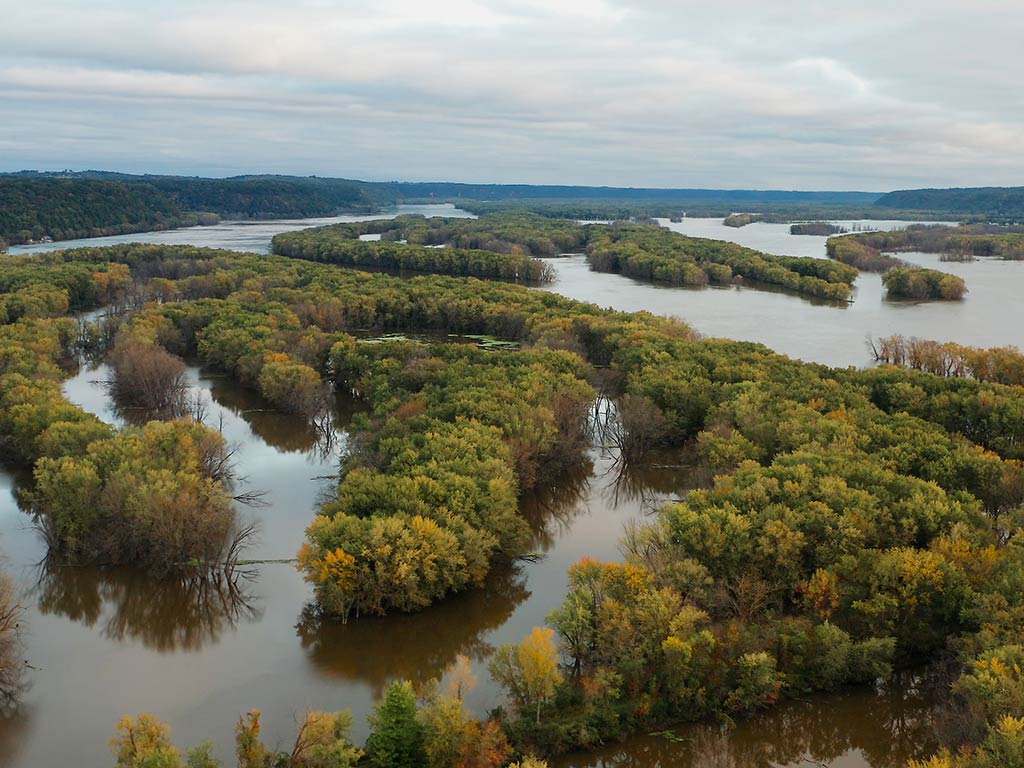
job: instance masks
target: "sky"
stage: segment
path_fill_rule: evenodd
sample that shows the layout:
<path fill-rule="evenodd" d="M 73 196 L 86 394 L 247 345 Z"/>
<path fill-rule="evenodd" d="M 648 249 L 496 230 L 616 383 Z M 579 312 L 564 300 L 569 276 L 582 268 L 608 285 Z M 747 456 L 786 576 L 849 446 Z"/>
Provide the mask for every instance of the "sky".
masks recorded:
<path fill-rule="evenodd" d="M 216 0 L 0 0 L 4 44 L 0 49 L 0 169 L 93 169 L 220 176 L 256 172 L 393 180 L 732 188 L 885 190 L 920 186 L 1024 185 L 1024 87 L 1024 4 L 1017 0 L 812 0 L 701 0 L 369 0 Z"/>

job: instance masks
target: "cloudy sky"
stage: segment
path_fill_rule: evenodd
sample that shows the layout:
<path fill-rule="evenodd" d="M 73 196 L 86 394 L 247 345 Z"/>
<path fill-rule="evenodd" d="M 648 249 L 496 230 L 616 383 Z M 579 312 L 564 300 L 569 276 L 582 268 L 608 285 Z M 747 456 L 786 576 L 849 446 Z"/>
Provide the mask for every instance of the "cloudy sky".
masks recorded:
<path fill-rule="evenodd" d="M 256 172 L 332 175 L 359 178 L 665 186 L 888 190 L 903 187 L 1024 183 L 1024 5 L 1018 0 L 815 0 L 690 2 L 686 0 L 272 0 L 0 0 L 4 44 L 0 50 L 0 169 L 106 169 L 215 175 Z"/>

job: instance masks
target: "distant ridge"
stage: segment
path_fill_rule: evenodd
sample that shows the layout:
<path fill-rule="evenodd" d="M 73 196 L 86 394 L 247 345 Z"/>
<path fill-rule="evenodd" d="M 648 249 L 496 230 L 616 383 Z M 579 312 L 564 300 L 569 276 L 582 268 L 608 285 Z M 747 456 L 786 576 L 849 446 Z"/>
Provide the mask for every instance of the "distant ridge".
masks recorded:
<path fill-rule="evenodd" d="M 400 202 L 451 201 L 481 213 L 503 207 L 524 207 L 560 218 L 626 218 L 649 215 L 676 216 L 680 211 L 714 217 L 744 210 L 774 215 L 781 221 L 837 218 L 867 218 L 915 214 L 980 219 L 996 222 L 1024 220 L 1024 187 L 904 190 L 884 194 L 875 192 L 626 187 L 571 185 L 481 184 L 454 182 L 376 182 L 315 176 L 245 175 L 223 178 L 145 174 L 139 175 L 97 170 L 49 172 L 23 171 L 0 174 L 0 245 L 128 233 L 214 222 L 218 217 L 251 219 L 324 217 L 342 213 L 371 213 Z"/>
<path fill-rule="evenodd" d="M 468 199 L 481 201 L 500 200 L 590 200 L 728 202 L 796 202 L 863 205 L 872 203 L 882 195 L 878 192 L 676 188 L 471 183 L 455 182 L 408 182 L 400 181 L 374 182 L 342 178 L 261 174 L 242 175 L 222 178 L 146 174 L 138 175 L 107 171 L 89 170 L 54 172 L 23 171 L 8 173 L 0 173 L 0 177 L 86 179 L 151 184 L 163 189 L 176 185 L 253 183 L 259 182 L 318 187 L 352 185 L 387 201 L 435 197 Z"/>
<path fill-rule="evenodd" d="M 929 210 L 948 213 L 996 218 L 1019 219 L 1024 217 L 1024 187 L 974 187 L 976 188 L 923 189 L 894 191 L 879 197 L 876 205 L 888 208 Z"/>

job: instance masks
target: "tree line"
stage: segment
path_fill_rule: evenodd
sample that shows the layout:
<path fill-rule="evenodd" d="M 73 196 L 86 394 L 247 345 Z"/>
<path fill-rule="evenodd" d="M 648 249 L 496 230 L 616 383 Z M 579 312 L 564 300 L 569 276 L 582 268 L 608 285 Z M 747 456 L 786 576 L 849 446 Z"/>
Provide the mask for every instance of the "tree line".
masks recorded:
<path fill-rule="evenodd" d="M 858 258 L 868 261 L 879 258 L 879 254 L 911 251 L 942 254 L 955 260 L 968 260 L 978 257 L 988 257 L 1009 260 L 1024 260 L 1024 233 L 1020 227 L 985 224 L 973 224 L 954 227 L 934 225 L 910 225 L 903 229 L 855 234 L 830 240 L 828 244 L 830 257 L 849 263 Z M 895 261 L 881 260 L 880 264 L 897 265 Z"/>
<path fill-rule="evenodd" d="M 1024 386 L 1024 357 L 1017 347 L 982 348 L 952 343 L 895 335 L 870 341 L 873 358 L 878 362 L 910 368 L 943 377 L 967 378 L 1019 387 Z"/>
<path fill-rule="evenodd" d="M 789 229 L 791 235 L 830 236 L 848 233 L 850 230 L 843 226 L 827 222 L 806 222 L 792 224 Z"/>
<path fill-rule="evenodd" d="M 551 256 L 568 252 L 586 252 L 591 267 L 597 271 L 618 272 L 636 278 L 677 285 L 702 286 L 711 283 L 726 284 L 742 280 L 779 286 L 812 296 L 835 300 L 847 299 L 857 272 L 854 268 L 820 259 L 774 256 L 726 242 L 687 237 L 663 228 L 634 222 L 582 225 L 575 222 L 521 213 L 486 214 L 477 219 L 402 217 L 392 221 L 360 222 L 278 235 L 274 240 L 275 253 L 356 266 L 360 264 L 394 266 L 410 265 L 427 271 L 506 277 L 523 273 L 529 256 Z M 365 234 L 380 234 L 382 239 L 404 243 L 362 242 L 355 239 Z M 425 252 L 423 246 L 451 246 L 452 254 Z M 532 267 L 543 279 L 548 275 L 541 264 Z M 499 254 L 504 258 L 484 257 L 479 249 Z M 472 254 L 477 267 L 466 268 Z M 466 253 L 461 248 L 478 249 Z"/>
<path fill-rule="evenodd" d="M 255 709 L 240 717 L 235 727 L 234 756 L 240 768 L 395 768 L 546 768 L 547 763 L 529 754 L 518 756 L 496 719 L 480 720 L 471 716 L 463 702 L 476 683 L 466 657 L 459 658 L 446 690 L 442 690 L 440 680 L 430 680 L 418 690 L 405 680 L 389 685 L 369 717 L 371 731 L 362 749 L 350 741 L 351 712 L 306 711 L 298 722 L 292 746 L 283 750 L 267 746 L 262 737 L 261 713 Z M 118 768 L 220 768 L 224 764 L 214 756 L 214 745 L 210 741 L 181 753 L 173 742 L 168 725 L 150 714 L 122 717 L 109 744 Z M 499 655 L 510 655 L 517 681 L 535 696 L 548 689 L 557 673 L 557 654 L 548 634 L 538 629 L 520 645 L 500 648 Z M 535 646 L 535 637 L 540 636 L 541 646 Z"/>
<path fill-rule="evenodd" d="M 589 228 L 587 248 L 588 260 L 595 271 L 618 272 L 628 276 L 676 285 L 699 286 L 711 283 L 726 284 L 741 281 L 777 286 L 814 297 L 839 301 L 848 299 L 858 272 L 852 267 L 820 259 L 769 255 L 728 242 L 689 237 L 661 228 L 623 224 L 614 226 L 593 226 Z"/>
<path fill-rule="evenodd" d="M 418 237 L 404 230 L 410 229 L 409 222 L 374 221 L 365 223 L 333 225 L 277 235 L 273 240 L 273 253 L 355 268 L 382 269 L 512 280 L 539 283 L 552 281 L 553 275 L 549 266 L 531 256 L 531 251 L 515 245 L 504 246 L 494 239 L 482 242 L 467 239 L 452 247 L 445 241 L 434 244 L 431 237 Z M 382 234 L 381 241 L 363 241 L 358 238 L 364 234 Z"/>
<path fill-rule="evenodd" d="M 370 212 L 391 201 L 362 184 L 345 180 L 265 176 L 212 179 L 185 177 L 87 173 L 83 174 L 30 174 L 0 175 L 0 243 L 12 245 L 37 241 L 47 237 L 56 240 L 95 237 L 215 223 L 221 218 L 299 218 L 334 215 L 341 211 Z"/>
<path fill-rule="evenodd" d="M 827 242 L 826 248 L 829 258 L 862 270 L 882 273 L 882 280 L 888 295 L 893 298 L 927 300 L 959 300 L 967 291 L 965 281 L 958 276 L 936 270 L 914 266 L 884 251 L 901 250 L 917 250 L 912 246 L 900 246 L 911 241 L 906 236 L 907 231 L 927 231 L 923 230 L 898 230 L 891 232 L 875 232 L 832 237 Z"/>
<path fill-rule="evenodd" d="M 1017 221 L 1024 220 L 1024 187 L 983 187 L 979 188 L 902 190 L 882 195 L 874 204 L 880 208 L 913 209 L 927 210 L 960 216 L 982 217 L 990 221 L 1002 220 Z"/>

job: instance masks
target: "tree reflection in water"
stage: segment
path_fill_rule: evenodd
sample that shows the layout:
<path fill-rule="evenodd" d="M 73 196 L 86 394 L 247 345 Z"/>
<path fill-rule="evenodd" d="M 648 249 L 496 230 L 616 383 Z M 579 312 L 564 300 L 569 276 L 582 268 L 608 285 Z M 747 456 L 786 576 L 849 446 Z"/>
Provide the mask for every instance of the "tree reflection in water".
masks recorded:
<path fill-rule="evenodd" d="M 104 637 L 118 641 L 129 639 L 141 641 L 147 648 L 161 652 L 196 651 L 219 640 L 222 635 L 241 624 L 258 621 L 264 613 L 251 592 L 256 576 L 255 570 L 236 568 L 229 570 L 207 570 L 157 577 L 133 568 L 69 567 L 45 561 L 39 566 L 36 582 L 31 592 L 41 613 L 63 616 L 91 627 L 100 623 Z"/>
<path fill-rule="evenodd" d="M 485 660 L 495 649 L 482 637 L 503 625 L 517 607 L 530 596 L 521 567 L 511 566 L 493 571 L 486 587 L 452 597 L 423 612 L 364 618 L 343 624 L 324 618 L 311 606 L 304 608 L 297 625 L 297 632 L 312 664 L 323 674 L 368 684 L 376 698 L 381 696 L 386 685 L 394 680 L 408 680 L 418 684 L 441 677 L 461 654 L 475 661 Z"/>
<path fill-rule="evenodd" d="M 693 465 L 688 462 L 685 450 L 662 451 L 656 450 L 645 454 L 643 463 L 617 461 L 612 464 L 602 480 L 606 482 L 608 501 L 614 508 L 629 504 L 646 514 L 655 515 L 664 504 L 678 499 L 690 490 L 708 485 L 710 476 L 703 467 Z"/>
<path fill-rule="evenodd" d="M 13 762 L 32 732 L 32 724 L 33 712 L 30 706 L 22 705 L 16 712 L 8 716 L 0 717 L 0 760 L 6 766 L 8 761 Z"/>
<path fill-rule="evenodd" d="M 552 548 L 560 535 L 570 530 L 578 516 L 587 511 L 584 501 L 591 488 L 594 466 L 592 460 L 573 466 L 550 481 L 521 495 L 519 506 L 520 512 L 530 525 L 533 537 L 531 546 L 535 552 L 547 552 Z"/>
<path fill-rule="evenodd" d="M 783 703 L 730 729 L 715 725 L 691 725 L 674 729 L 672 739 L 655 734 L 638 737 L 588 755 L 569 756 L 552 762 L 552 768 L 735 768 L 831 765 L 843 756 L 843 768 L 902 768 L 909 759 L 924 757 L 940 747 L 940 735 L 949 675 L 937 666 L 925 670 L 898 675 L 876 691 L 851 691 Z"/>
<path fill-rule="evenodd" d="M 282 412 L 253 389 L 244 387 L 226 375 L 214 373 L 204 367 L 201 375 L 210 382 L 210 394 L 214 402 L 244 420 L 253 433 L 267 445 L 282 452 L 306 454 L 316 461 L 325 462 L 334 458 L 345 446 L 345 431 L 355 414 L 365 410 L 367 406 L 342 392 L 335 393 L 332 399 L 332 407 L 316 420 L 309 420 L 304 416 Z"/>

